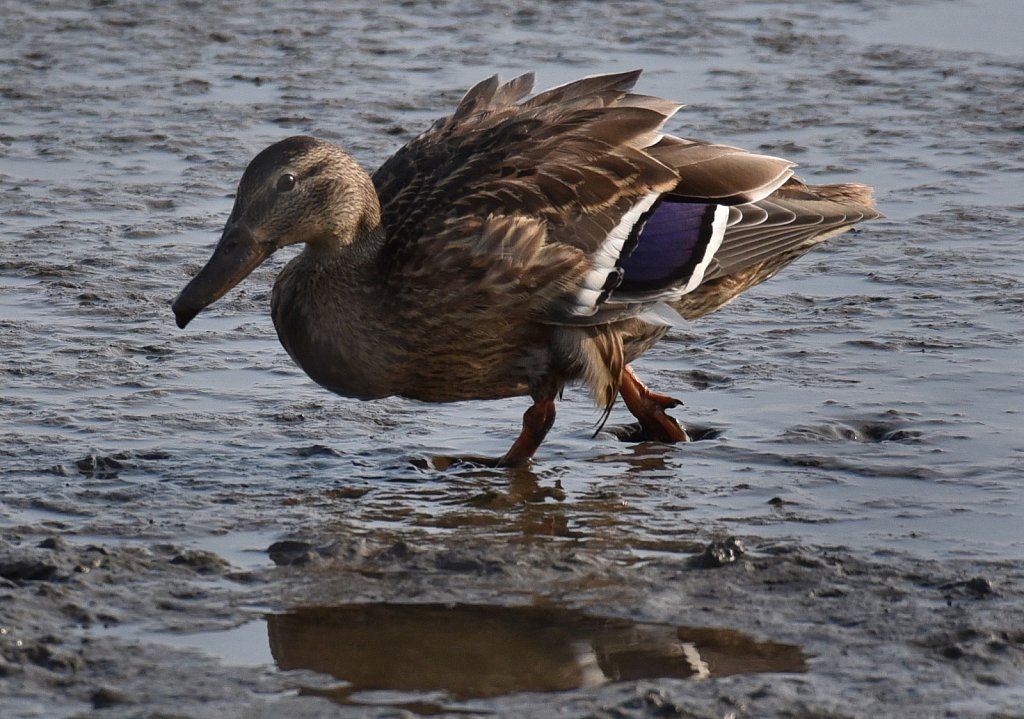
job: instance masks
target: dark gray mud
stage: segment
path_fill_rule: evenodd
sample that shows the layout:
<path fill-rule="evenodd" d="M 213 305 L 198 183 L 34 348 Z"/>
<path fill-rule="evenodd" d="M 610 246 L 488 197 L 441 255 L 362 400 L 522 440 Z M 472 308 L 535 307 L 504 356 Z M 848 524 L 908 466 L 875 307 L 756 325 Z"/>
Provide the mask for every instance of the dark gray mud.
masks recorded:
<path fill-rule="evenodd" d="M 1019 48 L 1020 6 L 1012 1 L 859 2 L 306 4 L 7 2 L 0 18 L 0 713 L 4 717 L 518 716 L 551 717 L 1005 717 L 1024 716 L 1024 421 L 1020 405 L 1024 381 L 1024 204 L 1024 54 Z M 516 433 L 523 401 L 428 406 L 400 400 L 360 403 L 330 396 L 293 369 L 273 335 L 267 304 L 279 257 L 180 333 L 168 303 L 208 255 L 244 165 L 258 149 L 288 134 L 310 133 L 336 140 L 372 168 L 484 76 L 536 70 L 541 86 L 632 66 L 647 68 L 640 89 L 688 102 L 670 130 L 791 157 L 809 181 L 867 181 L 888 217 L 832 243 L 712 317 L 675 332 L 637 365 L 648 385 L 685 400 L 677 415 L 704 439 L 679 448 L 622 442 L 609 430 L 591 439 L 597 415 L 582 392 L 569 391 L 532 471 L 500 472 L 451 457 L 500 456 Z"/>

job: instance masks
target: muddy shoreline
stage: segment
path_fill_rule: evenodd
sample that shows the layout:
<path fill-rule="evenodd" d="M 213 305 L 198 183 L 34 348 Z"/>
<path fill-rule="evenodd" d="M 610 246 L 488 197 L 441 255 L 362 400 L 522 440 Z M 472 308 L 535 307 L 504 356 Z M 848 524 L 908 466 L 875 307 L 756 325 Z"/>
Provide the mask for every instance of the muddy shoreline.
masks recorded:
<path fill-rule="evenodd" d="M 6 717 L 708 717 L 1024 717 L 1024 459 L 1020 337 L 1024 336 L 1024 207 L 1020 200 L 1024 67 L 1016 31 L 1024 22 L 1016 0 L 889 2 L 605 2 L 294 3 L 13 1 L 0 19 L 0 714 Z M 500 457 L 517 431 L 525 404 L 516 400 L 432 406 L 395 399 L 361 403 L 330 396 L 290 365 L 268 318 L 270 286 L 285 257 L 275 259 L 180 333 L 169 303 L 205 259 L 224 222 L 242 169 L 255 152 L 289 134 L 313 134 L 338 142 L 370 169 L 442 114 L 482 76 L 536 71 L 539 87 L 637 66 L 645 69 L 637 89 L 688 103 L 669 131 L 792 158 L 807 181 L 871 183 L 886 217 L 827 244 L 728 307 L 668 336 L 637 365 L 649 386 L 684 400 L 676 415 L 703 439 L 677 447 L 622 442 L 609 430 L 593 436 L 597 415 L 584 393 L 569 388 L 533 471 L 507 472 L 450 461 L 452 456 Z M 373 637 L 425 665 L 383 660 Z"/>
<path fill-rule="evenodd" d="M 729 716 L 884 716 L 898 705 L 901 716 L 1012 716 L 1024 659 L 1024 587 L 1021 566 L 1011 562 L 921 561 L 903 556 L 857 557 L 844 548 L 804 547 L 747 540 L 747 553 L 721 566 L 710 566 L 697 554 L 663 552 L 644 559 L 623 548 L 593 547 L 584 541 L 543 538 L 500 545 L 469 539 L 383 532 L 359 539 L 304 535 L 273 545 L 277 565 L 240 569 L 212 552 L 166 543 L 132 548 L 82 541 L 51 527 L 6 531 L 0 552 L 5 633 L 0 638 L 0 682 L 11 716 L 406 716 L 380 696 L 349 705 L 317 697 L 337 695 L 344 683 L 310 671 L 229 665 L 204 652 L 173 645 L 251 623 L 265 634 L 266 616 L 283 616 L 298 607 L 368 604 L 376 606 L 435 605 L 584 607 L 590 615 L 676 626 L 729 629 L 758 641 L 791 644 L 804 656 L 806 672 L 743 673 L 710 679 L 641 679 L 547 694 L 519 693 L 495 698 L 458 700 L 434 693 L 414 702 L 409 695 L 391 696 L 393 705 L 412 704 L 417 713 L 486 716 Z M 141 628 L 142 639 L 120 629 Z"/>

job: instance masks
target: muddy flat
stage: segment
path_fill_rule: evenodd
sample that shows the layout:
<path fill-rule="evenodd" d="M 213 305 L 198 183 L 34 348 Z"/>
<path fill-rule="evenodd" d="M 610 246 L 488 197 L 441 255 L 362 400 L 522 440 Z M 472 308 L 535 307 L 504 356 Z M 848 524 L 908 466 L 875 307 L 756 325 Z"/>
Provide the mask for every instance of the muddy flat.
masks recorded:
<path fill-rule="evenodd" d="M 68 3 L 6 2 L 0 30 L 0 717 L 1024 717 L 1024 203 L 1024 54 L 1018 37 L 1024 14 L 1015 0 L 856 2 L 364 3 Z M 638 90 L 687 102 L 668 130 L 793 159 L 807 181 L 870 183 L 886 217 L 830 242 L 717 313 L 672 332 L 636 365 L 648 385 L 684 400 L 674 412 L 699 440 L 678 446 L 620 441 L 612 430 L 593 434 L 599 415 L 583 388 L 568 388 L 555 426 L 530 469 L 500 471 L 465 458 L 502 456 L 519 430 L 526 399 L 431 405 L 400 399 L 360 402 L 330 395 L 297 370 L 277 341 L 268 311 L 273 278 L 292 254 L 283 251 L 181 332 L 169 303 L 207 258 L 229 213 L 240 174 L 258 150 L 289 135 L 312 134 L 339 143 L 370 170 L 447 111 L 477 79 L 535 71 L 540 89 L 590 74 L 644 67 Z M 608 429 L 632 419 L 617 407 Z"/>

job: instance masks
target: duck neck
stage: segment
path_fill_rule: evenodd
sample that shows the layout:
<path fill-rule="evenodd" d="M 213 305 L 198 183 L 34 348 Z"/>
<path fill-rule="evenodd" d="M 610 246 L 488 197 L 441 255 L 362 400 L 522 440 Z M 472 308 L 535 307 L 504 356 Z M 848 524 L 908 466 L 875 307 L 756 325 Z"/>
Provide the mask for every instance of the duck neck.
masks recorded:
<path fill-rule="evenodd" d="M 334 211 L 320 216 L 320 221 L 309 231 L 299 240 L 305 243 L 305 250 L 312 255 L 326 257 L 340 255 L 355 259 L 374 256 L 383 242 L 384 236 L 381 220 L 381 209 L 379 199 L 369 177 L 359 169 L 360 175 L 355 176 L 360 180 L 337 184 L 338 190 L 329 203 Z"/>
<path fill-rule="evenodd" d="M 377 270 L 377 257 L 384 239 L 380 226 L 364 226 L 350 242 L 309 243 L 281 274 L 275 287 L 274 320 L 282 343 L 296 362 L 318 383 L 342 395 L 361 398 L 383 397 L 395 393 L 392 350 L 396 350 L 384 335 L 386 305 L 384 288 Z"/>

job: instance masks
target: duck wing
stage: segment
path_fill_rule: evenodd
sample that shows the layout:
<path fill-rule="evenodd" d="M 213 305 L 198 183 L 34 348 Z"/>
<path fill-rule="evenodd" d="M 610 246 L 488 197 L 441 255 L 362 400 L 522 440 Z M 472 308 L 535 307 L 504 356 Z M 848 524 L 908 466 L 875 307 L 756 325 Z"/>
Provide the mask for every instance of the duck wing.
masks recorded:
<path fill-rule="evenodd" d="M 675 103 L 630 93 L 639 71 L 589 77 L 544 92 L 522 102 L 532 87 L 533 75 L 524 75 L 503 85 L 492 77 L 470 89 L 452 116 L 443 118 L 399 151 L 372 176 L 381 204 L 385 240 L 380 252 L 381 272 L 398 290 L 432 283 L 449 291 L 532 293 L 531 309 L 535 316 L 558 320 L 558 304 L 567 305 L 573 287 L 581 281 L 610 233 L 636 205 L 675 186 L 678 180 L 674 171 L 642 150 L 660 137 L 660 127 L 679 106 Z"/>
<path fill-rule="evenodd" d="M 584 78 L 525 99 L 532 89 L 533 75 L 524 75 L 502 85 L 494 76 L 472 87 L 454 111 L 396 153 L 372 177 L 380 199 L 385 236 L 379 256 L 381 275 L 400 293 L 423 287 L 460 296 L 525 297 L 533 319 L 551 324 L 597 325 L 637 316 L 661 302 L 675 307 L 684 297 L 718 281 L 720 295 L 703 294 L 705 306 L 719 298 L 728 278 L 750 280 L 786 256 L 791 261 L 815 244 L 859 220 L 874 215 L 862 185 L 823 194 L 793 179 L 793 163 L 729 146 L 663 135 L 662 126 L 681 107 L 674 102 L 630 92 L 640 73 L 635 71 Z"/>

